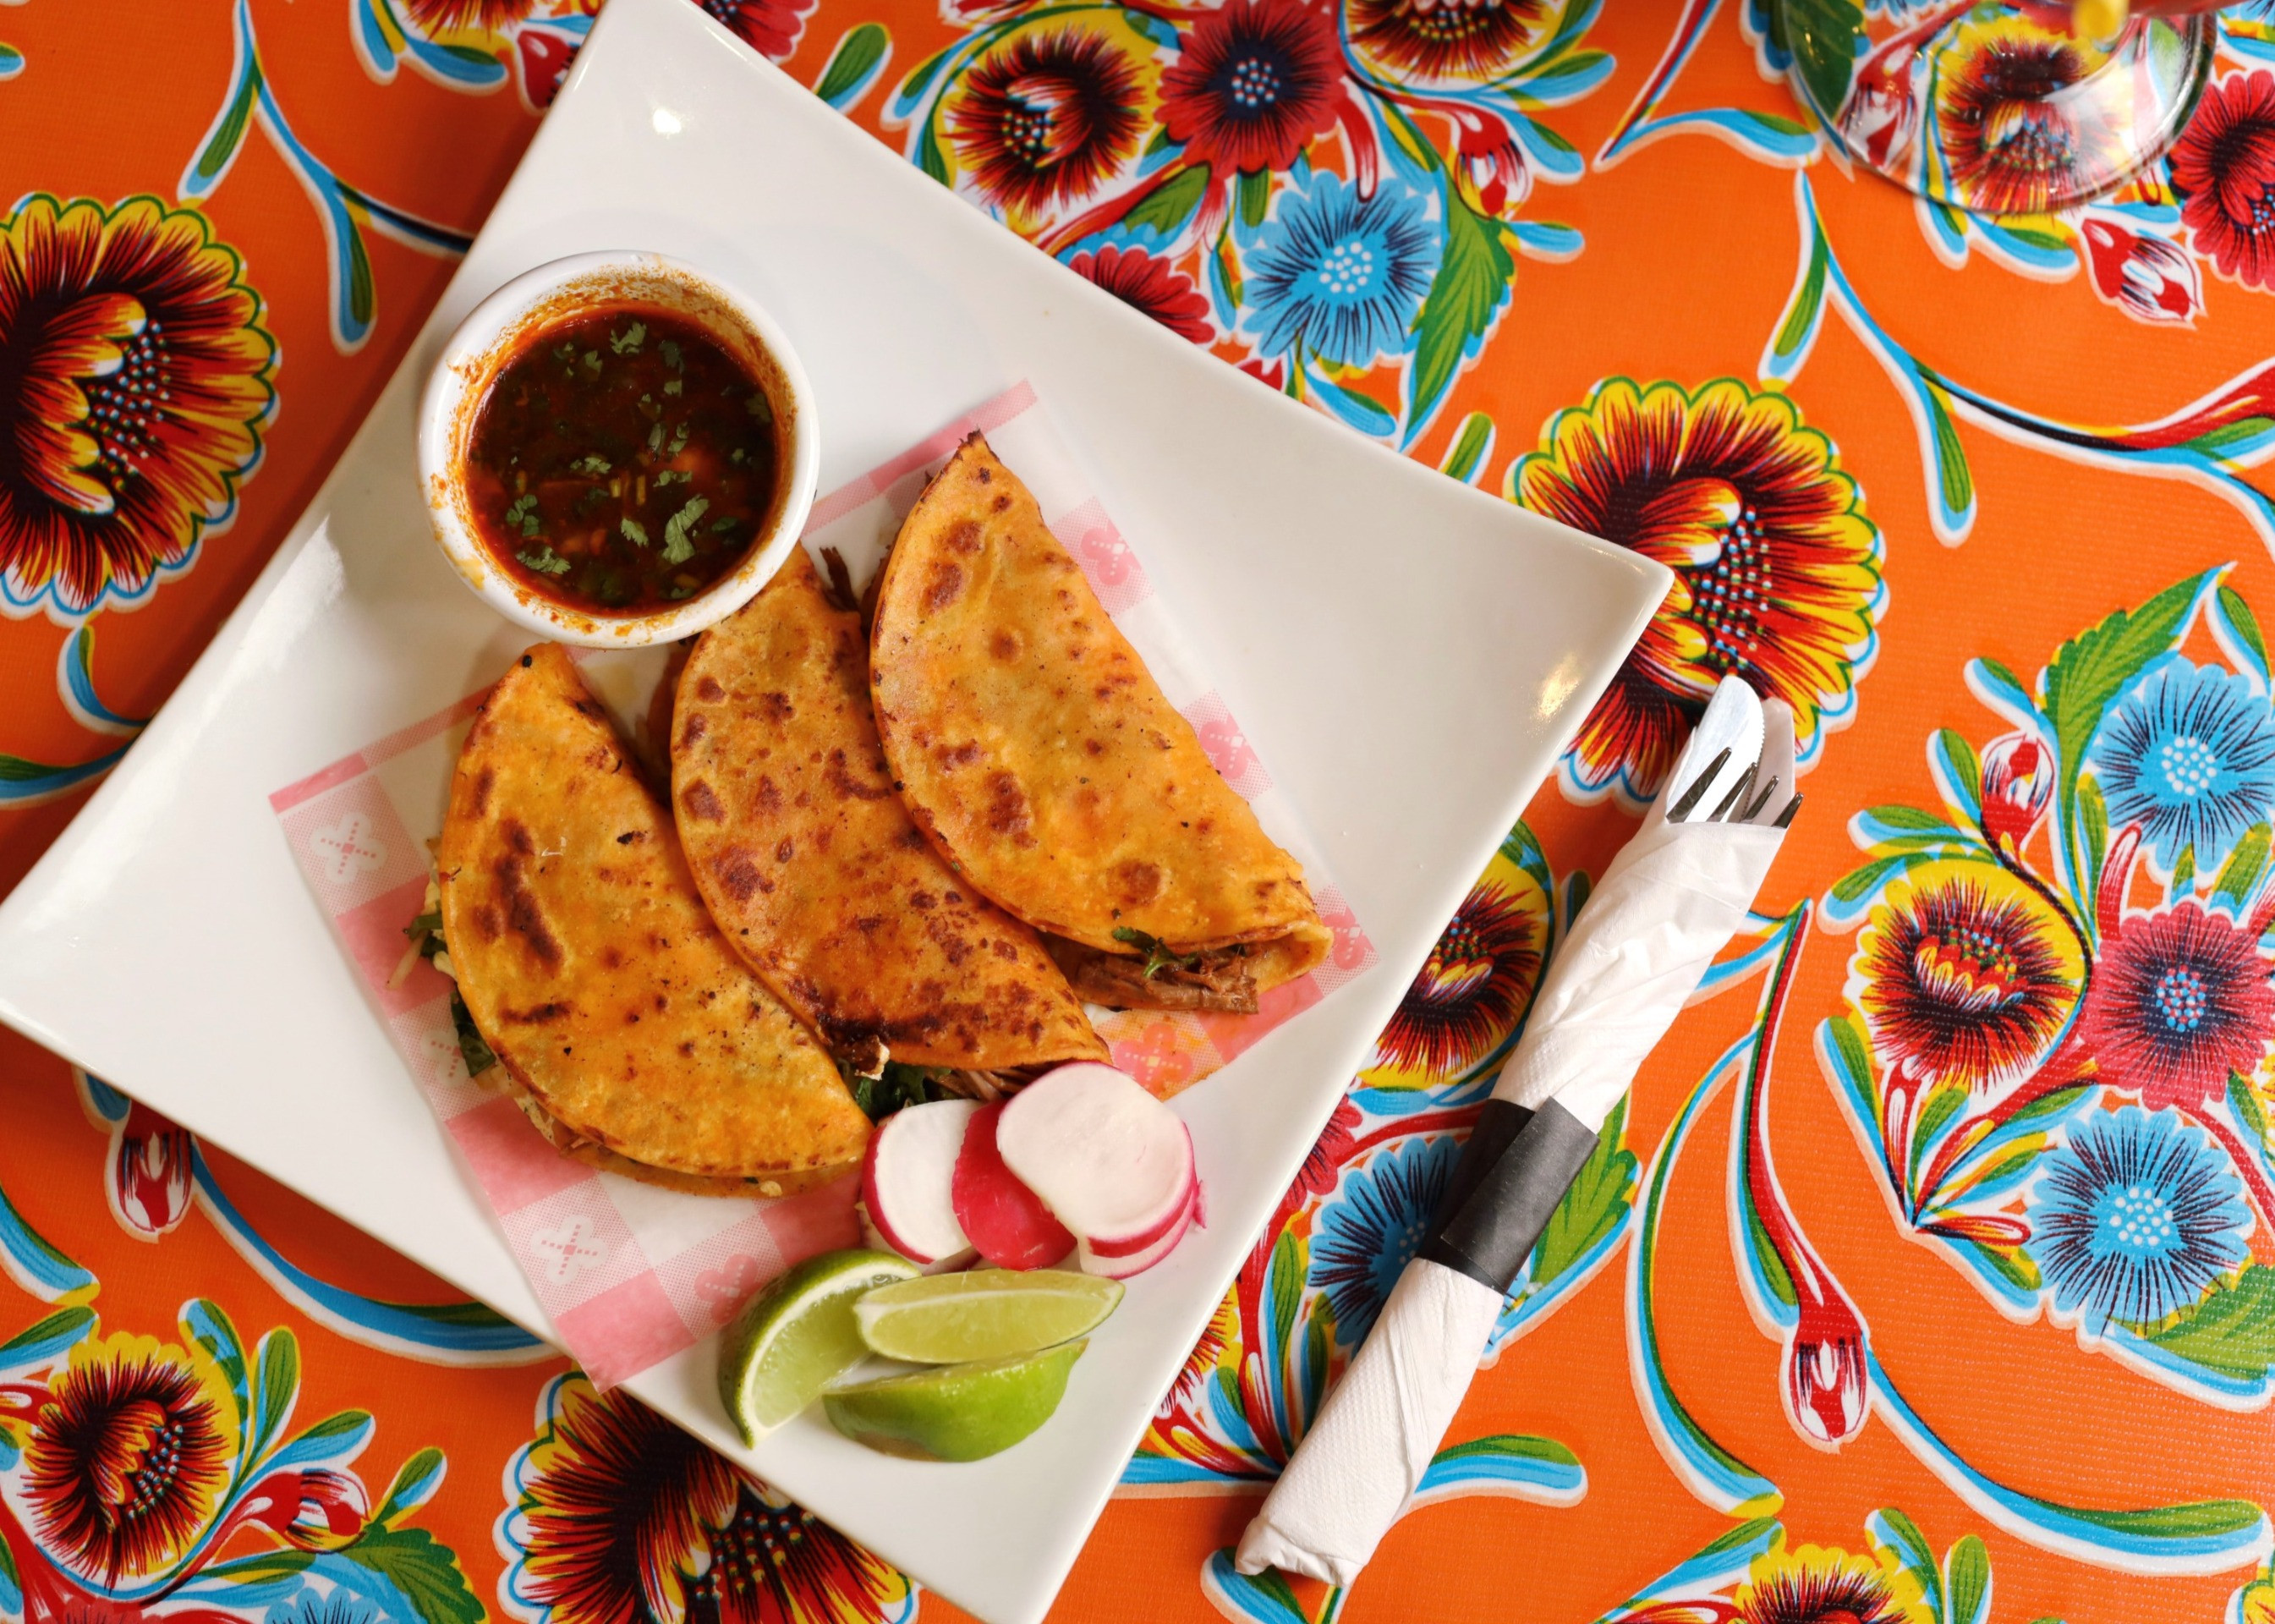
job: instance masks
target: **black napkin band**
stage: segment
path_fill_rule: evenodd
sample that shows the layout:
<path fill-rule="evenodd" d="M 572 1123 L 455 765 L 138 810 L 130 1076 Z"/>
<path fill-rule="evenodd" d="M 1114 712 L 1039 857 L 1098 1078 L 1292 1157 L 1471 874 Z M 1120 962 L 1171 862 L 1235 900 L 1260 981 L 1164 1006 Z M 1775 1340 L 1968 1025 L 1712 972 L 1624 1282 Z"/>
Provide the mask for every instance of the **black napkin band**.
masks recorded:
<path fill-rule="evenodd" d="M 1475 1134 L 1458 1167 L 1447 1207 L 1450 1209 L 1418 1254 L 1506 1294 L 1514 1285 L 1555 1209 L 1597 1145 L 1599 1136 L 1553 1099 L 1507 1133 L 1500 1148 L 1473 1173 L 1470 1156 L 1479 1145 Z M 1506 1105 L 1505 1111 L 1523 1118 L 1523 1107 Z"/>
<path fill-rule="evenodd" d="M 1487 1099 L 1465 1143 L 1449 1186 L 1432 1216 L 1430 1235 L 1433 1239 L 1443 1232 L 1499 1159 L 1532 1118 L 1531 1109 L 1496 1097 Z"/>

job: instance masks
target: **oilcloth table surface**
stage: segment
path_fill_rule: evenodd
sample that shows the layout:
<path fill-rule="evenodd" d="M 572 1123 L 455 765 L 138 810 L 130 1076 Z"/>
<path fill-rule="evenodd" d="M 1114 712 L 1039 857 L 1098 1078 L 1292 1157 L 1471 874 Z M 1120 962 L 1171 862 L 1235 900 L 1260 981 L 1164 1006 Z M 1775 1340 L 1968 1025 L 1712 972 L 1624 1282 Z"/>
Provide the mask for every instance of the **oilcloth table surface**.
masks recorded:
<path fill-rule="evenodd" d="M 2275 1465 L 2275 721 L 2263 617 L 2275 612 L 2275 512 L 2260 465 L 2275 435 L 2275 82 L 2260 5 L 2231 7 L 2208 100 L 2173 154 L 2132 190 L 2072 215 L 1969 220 L 1833 163 L 1786 90 L 1764 0 L 700 0 L 723 26 L 1003 225 L 1256 378 L 1440 468 L 1669 563 L 1679 582 L 1620 678 L 1458 911 L 1162 1408 L 1056 1609 L 1061 1620 L 1651 1620 L 1655 1624 L 2270 1624 Z M 957 1617 L 953 1607 L 400 1259 L 63 1061 L 6 1038 L 0 1107 L 0 1619 L 694 1624 Z M 0 20 L 0 881 L 24 872 L 193 660 L 343 449 L 539 123 L 599 0 L 5 0 Z M 1713 682 L 1733 669 L 1795 710 L 1808 804 L 1746 933 L 1651 1063 L 1533 1257 L 1421 1495 L 1349 1594 L 1234 1574 L 1228 1549 L 1400 1273 L 1561 931 L 1638 817 Z M 1945 58 L 1969 163 L 2061 162 L 2066 131 L 2011 100 L 2056 63 L 2027 21 L 1985 16 Z M 1446 694 L 1489 729 L 1501 695 Z"/>

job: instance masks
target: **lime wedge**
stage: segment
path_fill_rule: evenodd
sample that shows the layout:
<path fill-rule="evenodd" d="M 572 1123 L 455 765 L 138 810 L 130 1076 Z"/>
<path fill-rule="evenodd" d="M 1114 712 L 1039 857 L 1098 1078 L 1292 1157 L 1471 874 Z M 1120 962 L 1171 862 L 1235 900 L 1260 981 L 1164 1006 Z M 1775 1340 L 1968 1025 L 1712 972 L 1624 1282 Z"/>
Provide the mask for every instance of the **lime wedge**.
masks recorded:
<path fill-rule="evenodd" d="M 821 1254 L 794 1266 L 760 1293 L 722 1336 L 719 1351 L 719 1386 L 724 1406 L 749 1444 L 798 1413 L 832 1381 L 868 1355 L 852 1317 L 855 1299 L 874 1286 L 915 1276 L 916 1265 L 891 1253 L 851 1248 Z"/>
<path fill-rule="evenodd" d="M 917 1459 L 957 1462 L 980 1459 L 1010 1447 L 1037 1430 L 1054 1412 L 1064 1393 L 1069 1373 L 1086 1344 L 1077 1341 L 1024 1356 L 948 1366 L 835 1388 L 822 1395 L 826 1414 L 841 1434 L 881 1452 Z"/>
<path fill-rule="evenodd" d="M 1034 1352 L 1090 1333 L 1113 1311 L 1124 1294 L 1120 1280 L 1062 1271 L 999 1272 L 920 1277 L 881 1287 L 861 1298 L 853 1311 L 859 1334 L 873 1352 L 903 1361 L 938 1364 L 1004 1358 Z"/>

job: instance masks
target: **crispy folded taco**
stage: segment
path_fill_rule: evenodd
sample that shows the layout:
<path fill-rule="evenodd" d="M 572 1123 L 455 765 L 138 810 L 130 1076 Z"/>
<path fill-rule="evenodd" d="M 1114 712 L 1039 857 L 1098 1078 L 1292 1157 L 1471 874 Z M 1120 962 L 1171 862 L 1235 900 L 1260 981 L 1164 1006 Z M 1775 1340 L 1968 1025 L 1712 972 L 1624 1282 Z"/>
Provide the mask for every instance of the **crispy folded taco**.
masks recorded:
<path fill-rule="evenodd" d="M 1042 932 L 1078 994 L 1106 1005 L 1254 1009 L 1256 995 L 1317 965 L 1331 944 L 1296 862 L 1267 837 L 1097 600 L 1080 568 L 1047 529 L 1034 498 L 975 433 L 926 488 L 904 522 L 884 567 L 873 631 L 871 680 L 882 747 L 917 824 L 956 871 L 1007 910 Z"/>
<path fill-rule="evenodd" d="M 866 682 L 866 651 L 858 611 L 834 604 L 800 548 L 745 608 L 705 632 L 682 672 L 673 723 L 672 767 L 679 836 L 704 897 L 729 941 L 782 1001 L 858 1070 L 873 1076 L 888 1057 L 911 1064 L 992 1072 L 1108 1054 L 1034 932 L 1001 912 L 948 870 L 911 824 L 880 752 Z"/>
<path fill-rule="evenodd" d="M 850 1171 L 865 1152 L 869 1128 L 828 1053 L 726 946 L 698 895 L 666 811 L 624 751 L 608 719 L 559 646 L 541 645 L 525 653 L 489 695 L 459 754 L 438 857 L 442 931 L 459 990 L 473 1023 L 510 1078 L 510 1091 L 558 1145 L 595 1164 L 684 1189 L 789 1195 Z"/>

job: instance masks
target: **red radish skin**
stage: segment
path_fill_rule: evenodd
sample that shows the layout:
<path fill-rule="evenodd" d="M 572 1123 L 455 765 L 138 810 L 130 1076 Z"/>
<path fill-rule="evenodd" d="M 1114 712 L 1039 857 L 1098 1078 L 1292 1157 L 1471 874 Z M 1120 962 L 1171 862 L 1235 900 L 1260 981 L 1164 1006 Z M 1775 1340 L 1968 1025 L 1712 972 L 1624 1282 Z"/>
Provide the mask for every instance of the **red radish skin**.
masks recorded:
<path fill-rule="evenodd" d="M 1061 1261 L 1075 1249 L 1076 1238 L 1004 1162 L 997 1144 L 997 1129 L 1007 1103 L 1001 1102 L 979 1107 L 971 1115 L 954 1170 L 951 1194 L 956 1218 L 981 1256 L 1001 1267 L 1020 1270 L 1045 1267 Z"/>
<path fill-rule="evenodd" d="M 1138 1272 L 1168 1255 L 1198 1210 L 1198 1185 L 1190 1135 L 1175 1112 L 1126 1074 L 1102 1063 L 1081 1062 L 1062 1067 L 1037 1079 L 1007 1102 L 995 1137 L 1006 1165 L 1080 1241 L 1081 1265 L 1088 1272 L 1117 1278 Z"/>
<path fill-rule="evenodd" d="M 909 1107 L 884 1119 L 873 1133 L 863 1168 L 861 1199 L 865 1223 L 886 1246 L 934 1273 L 964 1265 L 974 1251 L 955 1213 L 952 1190 L 953 1175 L 974 1106 L 966 1100 L 942 1100 Z"/>
<path fill-rule="evenodd" d="M 1147 1249 L 1137 1254 L 1122 1257 L 1100 1257 L 1086 1243 L 1077 1243 L 1079 1266 L 1086 1273 L 1114 1280 L 1132 1277 L 1166 1258 L 1181 1242 L 1189 1227 L 1198 1220 L 1198 1201 L 1189 1204 L 1176 1224 Z"/>

